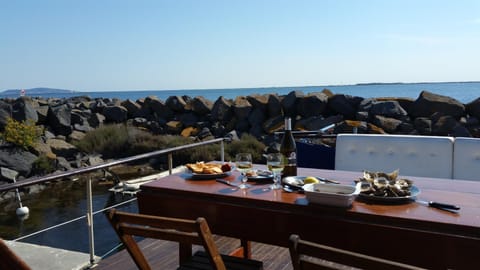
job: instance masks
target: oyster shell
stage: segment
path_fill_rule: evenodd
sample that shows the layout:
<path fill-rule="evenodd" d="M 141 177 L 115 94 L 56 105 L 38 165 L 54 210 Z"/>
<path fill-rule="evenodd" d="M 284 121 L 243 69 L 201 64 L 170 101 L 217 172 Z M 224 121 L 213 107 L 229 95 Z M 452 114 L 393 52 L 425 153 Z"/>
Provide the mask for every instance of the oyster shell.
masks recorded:
<path fill-rule="evenodd" d="M 355 181 L 356 183 L 361 182 L 361 193 L 367 195 L 377 196 L 384 197 L 402 197 L 410 195 L 410 189 L 414 181 L 407 179 L 398 179 L 399 169 L 389 173 L 379 172 L 363 171 L 363 177 Z"/>

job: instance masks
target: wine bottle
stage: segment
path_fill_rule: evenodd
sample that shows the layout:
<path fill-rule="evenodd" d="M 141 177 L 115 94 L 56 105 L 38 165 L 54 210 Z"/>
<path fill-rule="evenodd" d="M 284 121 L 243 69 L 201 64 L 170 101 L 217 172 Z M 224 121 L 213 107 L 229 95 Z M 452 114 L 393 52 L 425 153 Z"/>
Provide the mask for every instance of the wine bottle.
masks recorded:
<path fill-rule="evenodd" d="M 282 177 L 293 176 L 297 176 L 297 165 L 296 150 L 296 146 L 294 138 L 292 134 L 291 118 L 287 117 L 285 120 L 285 126 L 284 135 L 281 142 L 280 151 L 284 157 L 284 168 L 282 172 Z"/>

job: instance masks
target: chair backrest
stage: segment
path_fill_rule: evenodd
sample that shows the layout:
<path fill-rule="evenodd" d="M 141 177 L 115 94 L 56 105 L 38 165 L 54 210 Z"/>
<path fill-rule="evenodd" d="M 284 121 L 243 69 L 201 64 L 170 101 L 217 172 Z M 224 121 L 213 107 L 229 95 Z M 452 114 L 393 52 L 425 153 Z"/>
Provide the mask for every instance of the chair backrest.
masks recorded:
<path fill-rule="evenodd" d="M 0 239 L 0 269 L 6 269 L 27 270 L 31 270 L 31 268 L 19 257 L 13 252 L 3 240 L 4 239 Z"/>
<path fill-rule="evenodd" d="M 345 269 L 346 266 L 364 269 L 383 269 L 388 270 L 423 269 L 417 267 L 361 254 L 331 247 L 303 240 L 297 235 L 294 234 L 290 236 L 290 244 L 289 248 L 294 270 Z"/>
<path fill-rule="evenodd" d="M 186 262 L 192 255 L 192 245 L 199 245 L 203 246 L 208 256 L 213 269 L 225 269 L 225 265 L 215 244 L 207 222 L 204 218 L 198 218 L 194 220 L 179 219 L 146 215 L 123 212 L 113 209 L 108 212 L 108 219 L 133 259 L 140 270 L 151 269 L 145 257 L 133 237 L 138 236 L 173 241 L 179 243 L 179 252 L 180 264 Z"/>
<path fill-rule="evenodd" d="M 446 178 L 452 178 L 453 174 L 453 137 L 429 136 L 403 135 L 363 134 L 338 134 L 336 142 L 335 163 L 335 170 L 359 171 L 368 170 L 389 172 L 399 169 L 401 175 Z"/>
<path fill-rule="evenodd" d="M 454 143 L 454 154 L 453 177 L 454 179 L 475 180 L 480 181 L 480 138 L 470 138 L 456 137 Z"/>

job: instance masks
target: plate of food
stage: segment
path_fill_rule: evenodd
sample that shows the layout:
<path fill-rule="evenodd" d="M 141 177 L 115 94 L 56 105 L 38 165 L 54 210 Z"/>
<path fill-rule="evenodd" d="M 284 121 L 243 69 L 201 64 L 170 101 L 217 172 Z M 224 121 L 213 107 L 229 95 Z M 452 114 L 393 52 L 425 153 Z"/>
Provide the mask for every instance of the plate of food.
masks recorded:
<path fill-rule="evenodd" d="M 360 183 L 361 190 L 358 196 L 361 199 L 371 201 L 387 203 L 399 203 L 414 200 L 420 194 L 420 190 L 414 185 L 412 180 L 401 178 L 398 177 L 398 169 L 390 173 L 363 171 L 363 177 L 355 181 L 356 183 Z"/>
<path fill-rule="evenodd" d="M 232 166 L 228 163 L 213 163 L 198 162 L 194 163 L 190 163 L 185 165 L 189 170 L 191 174 L 191 179 L 209 179 L 222 178 L 230 175 L 232 170 Z"/>
<path fill-rule="evenodd" d="M 268 182 L 272 182 L 273 180 L 273 174 L 271 171 L 265 170 L 252 170 L 245 173 L 249 181 L 260 182 L 266 181 Z"/>

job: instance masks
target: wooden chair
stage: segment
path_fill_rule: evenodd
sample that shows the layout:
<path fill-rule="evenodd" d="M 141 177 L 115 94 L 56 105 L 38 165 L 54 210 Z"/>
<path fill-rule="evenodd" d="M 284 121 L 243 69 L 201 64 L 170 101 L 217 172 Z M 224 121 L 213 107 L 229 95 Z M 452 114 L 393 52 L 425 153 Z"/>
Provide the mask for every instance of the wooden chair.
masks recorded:
<path fill-rule="evenodd" d="M 417 267 L 374 257 L 335 248 L 303 240 L 297 235 L 294 234 L 290 236 L 290 244 L 289 248 L 294 270 L 307 270 L 344 269 L 348 266 L 362 269 L 383 269 L 388 270 L 423 269 Z"/>
<path fill-rule="evenodd" d="M 263 269 L 263 262 L 225 255 L 221 255 L 216 246 L 206 220 L 200 217 L 195 220 L 189 220 L 146 215 L 122 212 L 112 208 L 108 214 L 108 219 L 139 269 L 146 270 L 151 268 L 133 236 L 138 236 L 173 241 L 179 243 L 179 269 L 216 269 L 220 270 L 229 269 Z M 192 245 L 200 245 L 204 247 L 205 251 L 198 251 L 192 256 Z"/>
<path fill-rule="evenodd" d="M 6 269 L 27 270 L 31 270 L 31 268 L 19 257 L 11 250 L 3 240 L 4 239 L 0 239 L 0 269 Z"/>

